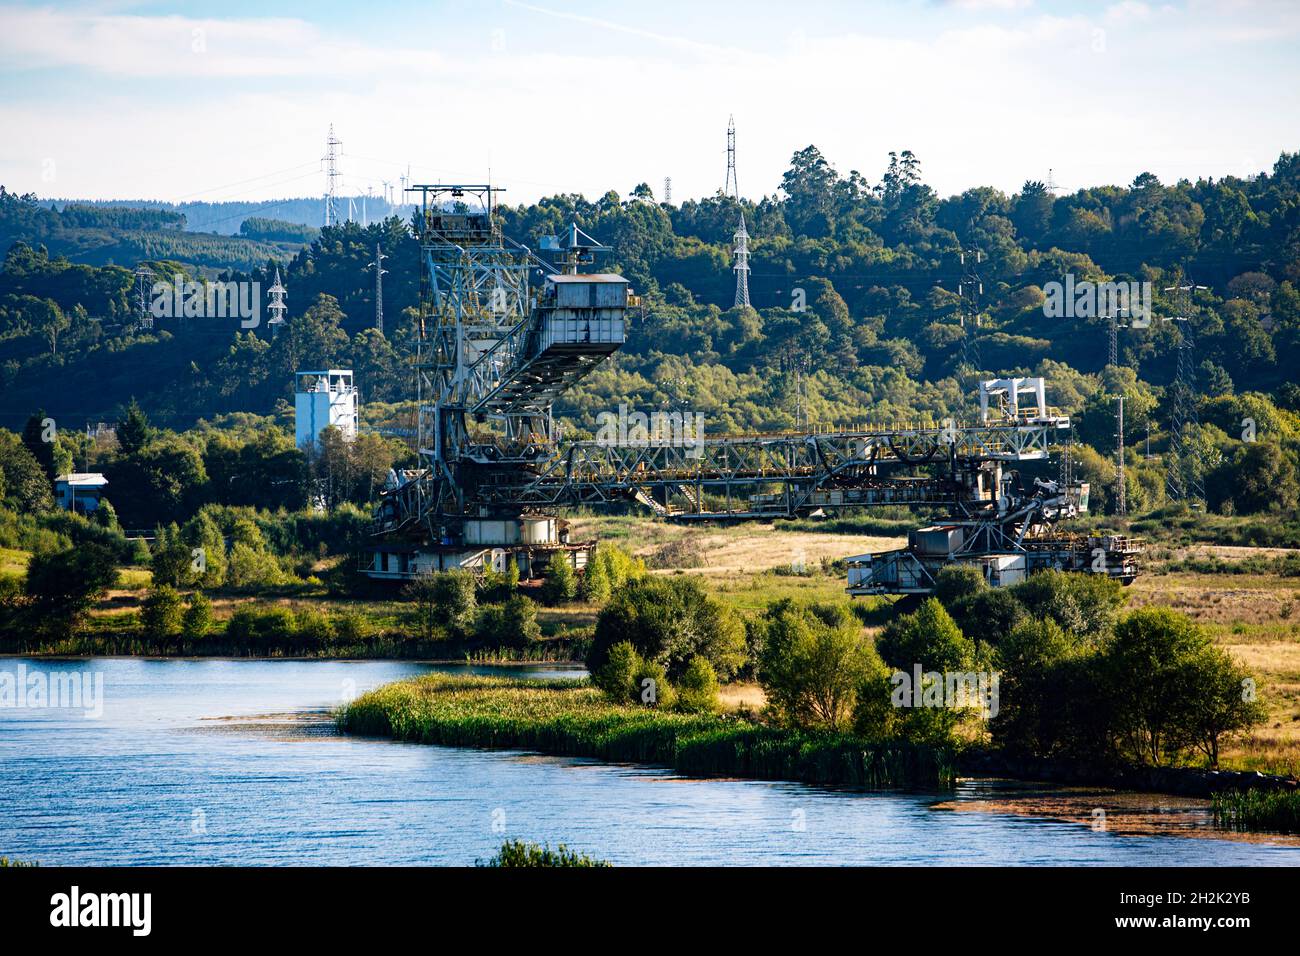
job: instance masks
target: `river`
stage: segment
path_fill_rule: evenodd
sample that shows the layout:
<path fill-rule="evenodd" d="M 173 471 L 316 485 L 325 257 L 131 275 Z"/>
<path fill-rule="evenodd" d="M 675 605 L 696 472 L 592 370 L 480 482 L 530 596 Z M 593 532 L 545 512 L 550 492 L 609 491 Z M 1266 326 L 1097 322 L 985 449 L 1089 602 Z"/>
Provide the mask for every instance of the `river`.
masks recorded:
<path fill-rule="evenodd" d="M 469 864 L 490 856 L 507 836 L 567 845 L 618 864 L 924 864 L 1298 865 L 1300 846 L 1161 834 L 1137 836 L 1022 813 L 979 810 L 1008 791 L 987 782 L 964 782 L 955 794 L 865 793 L 770 782 L 684 779 L 660 770 L 506 752 L 485 752 L 341 737 L 320 717 L 345 699 L 389 681 L 435 669 L 435 665 L 399 662 L 96 659 L 76 660 L 0 659 L 0 677 L 25 675 L 29 688 L 75 672 L 92 688 L 102 678 L 102 714 L 36 700 L 0 699 L 0 855 L 52 865 L 367 865 Z M 562 676 L 563 668 L 542 665 L 507 669 L 535 676 Z M 445 666 L 436 669 L 490 671 L 488 667 Z"/>

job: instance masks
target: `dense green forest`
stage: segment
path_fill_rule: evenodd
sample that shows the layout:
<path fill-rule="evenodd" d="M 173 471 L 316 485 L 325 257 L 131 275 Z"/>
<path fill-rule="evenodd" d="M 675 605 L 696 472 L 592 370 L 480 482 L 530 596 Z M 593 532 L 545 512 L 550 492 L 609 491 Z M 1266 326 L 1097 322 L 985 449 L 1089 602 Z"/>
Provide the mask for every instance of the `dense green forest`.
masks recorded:
<path fill-rule="evenodd" d="M 145 204 L 126 206 L 113 203 L 70 203 L 38 202 L 34 196 L 17 196 L 0 188 L 0 247 L 8 249 L 15 242 L 44 246 L 51 255 L 86 265 L 119 265 L 132 269 L 143 260 L 176 260 L 198 269 L 253 268 L 270 258 L 287 259 L 304 242 L 309 241 L 312 231 L 294 223 L 282 224 L 292 228 L 271 234 L 240 232 L 240 218 L 219 224 L 230 227 L 198 232 L 183 209 Z M 112 319 L 115 314 L 104 311 L 91 313 Z M 215 225 L 220 221 L 214 217 L 204 217 Z"/>
<path fill-rule="evenodd" d="M 709 434 L 794 428 L 796 368 L 801 368 L 811 422 L 913 421 L 971 414 L 977 372 L 962 365 L 965 332 L 958 319 L 962 251 L 979 252 L 980 324 L 973 338 L 982 374 L 1044 374 L 1051 403 L 1075 417 L 1078 466 L 1102 508 L 1109 507 L 1114 395 L 1126 396 L 1130 508 L 1161 506 L 1179 326 L 1158 320 L 1178 311 L 1163 289 L 1187 279 L 1197 284 L 1190 319 L 1207 496 L 1219 512 L 1296 511 L 1300 407 L 1300 154 L 1283 154 L 1268 175 L 1164 184 L 1146 172 L 1127 186 L 1094 187 L 1058 197 L 1041 182 L 1028 182 L 1013 196 L 982 186 L 942 199 L 925 183 L 919 160 L 909 152 L 891 154 L 877 183 L 854 170 L 843 176 L 812 146 L 796 153 L 776 192 L 757 201 L 718 196 L 674 205 L 659 203 L 643 183 L 625 197 L 611 191 L 595 201 L 571 194 L 499 210 L 506 235 L 532 248 L 573 221 L 615 249 L 601 267 L 623 272 L 644 298 L 624 349 L 567 396 L 559 409 L 574 435 L 592 431 L 597 413 L 624 402 L 647 411 L 676 405 L 702 413 Z M 272 339 L 265 326 L 244 330 L 230 320 L 161 320 L 152 331 L 133 326 L 133 268 L 142 261 L 161 274 L 199 275 L 193 261 L 167 244 L 194 240 L 163 215 L 151 229 L 132 228 L 142 249 L 136 259 L 98 266 L 59 256 L 55 234 L 75 227 L 29 198 L 0 192 L 2 234 L 13 237 L 0 272 L 0 384 L 9 400 L 0 423 L 16 431 L 39 409 L 69 430 L 119 418 L 134 397 L 155 424 L 178 430 L 240 413 L 285 418 L 293 370 L 305 366 L 354 367 L 371 422 L 400 425 L 410 406 L 409 358 L 419 279 L 418 247 L 403 219 L 327 227 L 283 264 L 270 250 L 254 264 L 233 252 L 222 278 L 269 281 L 279 263 L 290 301 L 289 329 Z M 1066 278 L 1151 282 L 1156 320 L 1147 328 L 1121 328 L 1117 365 L 1108 365 L 1106 319 L 1046 317 L 1044 288 Z M 732 237 L 742 211 L 750 233 L 752 309 L 733 308 Z M 375 244 L 388 255 L 384 291 L 387 337 L 372 328 Z M 279 225 L 252 220 L 246 234 L 271 237 Z M 114 229 L 143 226 L 126 211 L 114 210 Z M 1247 417 L 1255 423 L 1254 441 L 1242 440 Z"/>

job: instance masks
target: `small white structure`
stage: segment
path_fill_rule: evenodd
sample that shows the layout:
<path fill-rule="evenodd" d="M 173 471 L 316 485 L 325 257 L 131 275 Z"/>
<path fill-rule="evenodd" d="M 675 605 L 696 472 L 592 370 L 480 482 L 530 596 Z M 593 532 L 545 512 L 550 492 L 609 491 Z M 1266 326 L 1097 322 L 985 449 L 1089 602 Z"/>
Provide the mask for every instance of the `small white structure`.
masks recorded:
<path fill-rule="evenodd" d="M 1044 379 L 1040 377 L 1028 378 L 1013 378 L 985 380 L 980 382 L 979 393 L 982 423 L 1011 419 L 1042 419 L 1047 417 Z"/>
<path fill-rule="evenodd" d="M 98 508 L 107 480 L 102 473 L 68 473 L 56 477 L 54 485 L 56 503 L 59 508 L 87 515 Z"/>
<path fill-rule="evenodd" d="M 295 437 L 297 447 L 305 449 L 317 442 L 322 430 L 331 426 L 337 428 L 348 442 L 356 438 L 358 427 L 358 398 L 352 370 L 331 369 L 314 371 L 298 371 L 295 377 Z"/>

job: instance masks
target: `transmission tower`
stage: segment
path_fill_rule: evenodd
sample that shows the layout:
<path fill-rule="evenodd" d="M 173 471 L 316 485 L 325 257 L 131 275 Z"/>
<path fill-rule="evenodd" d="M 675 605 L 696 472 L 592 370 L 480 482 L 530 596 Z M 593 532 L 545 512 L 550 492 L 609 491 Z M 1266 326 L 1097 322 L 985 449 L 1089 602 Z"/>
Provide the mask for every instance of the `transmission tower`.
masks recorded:
<path fill-rule="evenodd" d="M 735 258 L 734 270 L 736 275 L 735 307 L 750 307 L 748 284 L 749 267 L 748 260 L 748 235 L 743 210 L 740 214 L 738 229 L 734 236 L 735 244 L 734 250 Z"/>
<path fill-rule="evenodd" d="M 288 310 L 284 300 L 287 292 L 281 281 L 280 273 L 277 266 L 274 283 L 268 290 L 270 301 L 268 308 L 271 316 L 268 322 L 268 327 L 273 335 L 277 334 L 284 326 L 286 322 L 283 314 Z"/>
<path fill-rule="evenodd" d="M 1125 516 L 1127 512 L 1126 501 L 1126 485 L 1124 463 L 1124 396 L 1116 397 L 1117 406 L 1116 421 L 1116 449 L 1115 472 L 1116 498 L 1116 515 Z"/>
<path fill-rule="evenodd" d="M 382 277 L 389 271 L 382 268 L 382 261 L 389 257 L 381 253 L 380 243 L 376 243 L 376 259 L 365 267 L 369 269 L 373 269 L 375 273 L 375 327 L 382 335 L 384 331 Z"/>
<path fill-rule="evenodd" d="M 1059 482 L 1062 489 L 1067 489 L 1072 485 L 1074 478 L 1074 467 L 1072 447 L 1073 443 L 1073 429 L 1071 428 L 1070 436 L 1062 447 L 1060 462 Z"/>
<path fill-rule="evenodd" d="M 971 252 L 962 249 L 959 256 L 963 271 L 958 288 L 958 293 L 961 300 L 959 318 L 963 330 L 961 363 L 974 377 L 978 375 L 982 365 L 978 339 L 978 330 L 981 324 L 979 305 L 979 299 L 983 292 L 982 279 L 977 269 L 982 260 L 982 252 L 978 250 Z"/>
<path fill-rule="evenodd" d="M 153 325 L 153 316 L 149 308 L 149 301 L 148 296 L 155 274 L 152 270 L 142 265 L 134 271 L 137 287 L 138 325 L 143 329 L 151 329 Z"/>
<path fill-rule="evenodd" d="M 726 178 L 724 186 L 724 194 L 739 200 L 738 185 L 735 162 L 735 131 L 734 116 L 730 116 L 727 131 L 727 165 Z"/>
<path fill-rule="evenodd" d="M 1163 320 L 1178 323 L 1177 368 L 1171 416 L 1173 459 L 1166 468 L 1166 489 L 1171 500 L 1204 501 L 1205 495 L 1200 454 L 1195 439 L 1199 424 L 1196 395 L 1196 380 L 1194 334 L 1191 318 L 1193 293 L 1207 287 L 1193 284 L 1183 275 L 1177 284 L 1164 289 L 1164 293 L 1172 293 L 1176 314 Z"/>
<path fill-rule="evenodd" d="M 323 159 L 326 169 L 326 193 L 324 199 L 324 225 L 329 226 L 337 224 L 336 196 L 338 180 L 342 177 L 338 170 L 337 158 L 341 142 L 335 137 L 333 124 L 330 124 L 327 140 L 327 152 Z"/>
<path fill-rule="evenodd" d="M 672 182 L 671 177 L 664 177 L 664 203 L 667 205 L 671 205 L 672 199 Z"/>

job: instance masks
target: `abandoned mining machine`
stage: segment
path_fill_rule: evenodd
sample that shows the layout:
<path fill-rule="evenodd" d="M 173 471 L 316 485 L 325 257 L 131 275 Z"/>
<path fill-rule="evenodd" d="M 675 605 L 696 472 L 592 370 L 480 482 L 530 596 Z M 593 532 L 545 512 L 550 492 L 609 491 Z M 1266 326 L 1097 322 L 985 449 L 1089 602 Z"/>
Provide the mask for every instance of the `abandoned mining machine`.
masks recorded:
<path fill-rule="evenodd" d="M 799 433 L 701 437 L 690 441 L 651 428 L 621 433 L 616 439 L 565 441 L 551 410 L 555 400 L 625 344 L 631 315 L 641 305 L 622 275 L 582 270 L 608 249 L 573 224 L 564 238 L 546 237 L 539 248 L 549 259 L 505 238 L 494 210 L 496 189 L 489 185 L 421 185 L 416 225 L 423 263 L 416 356 L 419 469 L 391 474 L 377 511 L 363 571 L 374 578 L 403 579 L 443 569 L 503 570 L 513 561 L 524 579 L 538 576 L 556 552 L 581 571 L 597 543 L 571 540 L 563 508 L 635 503 L 676 522 L 791 518 L 869 506 L 901 505 L 943 512 L 944 520 L 911 533 L 906 549 L 847 558 L 850 594 L 928 593 L 940 568 L 953 562 L 978 566 L 992 585 L 1006 585 L 1045 568 L 1105 574 L 1129 583 L 1137 572 L 1137 544 L 1121 535 L 1089 536 L 1060 532 L 1058 522 L 1087 512 L 1087 483 L 1036 479 L 1025 488 L 1015 465 L 1046 459 L 1070 429 L 1070 420 L 1048 407 L 1042 378 L 991 379 L 980 383 L 978 421 L 810 429 Z"/>

